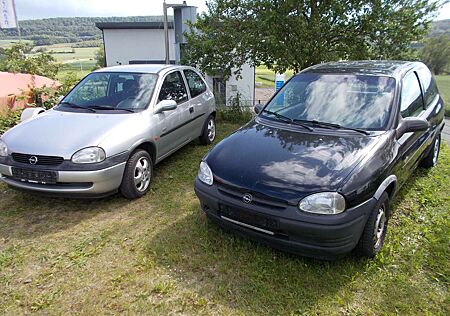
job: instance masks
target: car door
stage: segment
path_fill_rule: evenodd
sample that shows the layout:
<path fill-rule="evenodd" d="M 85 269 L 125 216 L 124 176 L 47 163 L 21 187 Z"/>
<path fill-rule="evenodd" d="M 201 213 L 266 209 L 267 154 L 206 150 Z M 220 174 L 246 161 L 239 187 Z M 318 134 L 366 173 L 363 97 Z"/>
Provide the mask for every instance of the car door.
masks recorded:
<path fill-rule="evenodd" d="M 191 69 L 184 69 L 183 72 L 187 84 L 191 99 L 190 100 L 190 122 L 189 127 L 190 133 L 193 138 L 197 137 L 201 134 L 205 120 L 207 119 L 210 98 L 213 98 L 212 94 L 208 93 L 207 85 L 201 76 L 195 71 Z"/>
<path fill-rule="evenodd" d="M 422 153 L 425 149 L 428 136 L 428 131 L 420 131 L 414 132 L 406 133 L 397 140 L 399 146 L 401 158 L 399 179 L 403 184 L 409 176 L 414 170 L 418 163 Z M 412 117 L 422 117 L 425 111 L 423 93 L 416 71 L 411 71 L 404 76 L 401 85 L 401 90 L 400 113 L 401 118 Z"/>
<path fill-rule="evenodd" d="M 189 108 L 189 100 L 183 78 L 180 71 L 174 71 L 167 74 L 164 78 L 158 96 L 157 102 L 164 100 L 174 100 L 177 104 L 177 109 L 170 111 L 166 111 L 156 114 L 158 116 L 160 135 L 159 134 L 158 148 L 159 156 L 161 159 L 168 155 L 184 144 L 189 141 L 189 137 L 185 132 L 183 128 L 186 124 Z"/>

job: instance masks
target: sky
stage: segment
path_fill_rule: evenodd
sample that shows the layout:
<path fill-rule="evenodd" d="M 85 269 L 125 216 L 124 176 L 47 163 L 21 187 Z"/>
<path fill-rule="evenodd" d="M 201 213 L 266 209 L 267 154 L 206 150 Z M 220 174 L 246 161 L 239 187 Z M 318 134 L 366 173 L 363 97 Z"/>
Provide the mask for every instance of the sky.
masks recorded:
<path fill-rule="evenodd" d="M 16 9 L 19 21 L 20 20 L 46 18 L 51 17 L 100 16 L 115 16 L 162 15 L 162 0 L 15 0 L 16 4 Z M 450 19 L 450 3 L 447 3 L 440 11 L 436 20 Z M 197 12 L 206 11 L 205 0 L 187 0 L 187 4 L 199 7 Z M 182 3 L 182 0 L 167 0 L 168 3 Z"/>

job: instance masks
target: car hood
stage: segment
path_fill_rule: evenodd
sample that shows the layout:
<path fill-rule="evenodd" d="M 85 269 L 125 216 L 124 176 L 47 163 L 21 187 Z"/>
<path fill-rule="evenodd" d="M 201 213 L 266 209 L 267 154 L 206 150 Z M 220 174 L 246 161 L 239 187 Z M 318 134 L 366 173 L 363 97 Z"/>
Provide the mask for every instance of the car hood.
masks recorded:
<path fill-rule="evenodd" d="M 205 158 L 217 181 L 232 185 L 251 192 L 257 192 L 293 203 L 297 203 L 301 198 L 313 192 L 324 191 L 338 191 L 342 182 L 364 156 L 368 154 L 377 141 L 378 137 L 359 134 L 355 132 L 347 132 L 331 130 L 317 130 L 313 133 L 301 130 L 301 127 L 290 128 L 284 124 L 270 123 L 258 118 L 231 135 L 216 146 Z"/>
<path fill-rule="evenodd" d="M 140 114 L 103 114 L 66 112 L 51 110 L 19 124 L 5 133 L 2 138 L 7 144 L 9 152 L 14 152 L 31 154 L 36 155 L 61 156 L 65 159 L 70 159 L 75 152 L 83 148 L 94 146 L 98 146 L 102 140 L 110 134 L 113 129 L 120 128 L 124 125 L 133 123 Z M 108 152 L 108 148 L 104 148 L 108 157 L 114 153 Z"/>

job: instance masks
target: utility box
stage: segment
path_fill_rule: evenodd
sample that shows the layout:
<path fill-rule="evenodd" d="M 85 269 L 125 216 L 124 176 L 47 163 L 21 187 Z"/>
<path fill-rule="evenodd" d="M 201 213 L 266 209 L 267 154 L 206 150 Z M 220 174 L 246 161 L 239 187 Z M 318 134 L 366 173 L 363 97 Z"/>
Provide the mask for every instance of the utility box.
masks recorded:
<path fill-rule="evenodd" d="M 194 6 L 181 5 L 173 7 L 174 13 L 174 22 L 175 44 L 175 59 L 178 64 L 182 58 L 183 47 L 186 42 L 184 34 L 186 32 L 190 32 L 190 30 L 187 22 L 196 23 L 197 8 Z"/>

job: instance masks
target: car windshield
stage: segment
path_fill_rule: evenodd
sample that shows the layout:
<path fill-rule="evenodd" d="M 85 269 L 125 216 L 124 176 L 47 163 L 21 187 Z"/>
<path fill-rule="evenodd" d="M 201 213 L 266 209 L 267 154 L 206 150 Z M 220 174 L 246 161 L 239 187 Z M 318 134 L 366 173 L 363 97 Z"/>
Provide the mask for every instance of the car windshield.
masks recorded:
<path fill-rule="evenodd" d="M 115 72 L 107 73 L 103 71 L 98 73 L 92 73 L 85 77 L 60 103 L 60 107 L 79 108 L 86 108 L 92 111 L 103 110 L 115 110 L 132 111 L 145 109 L 149 104 L 158 76 L 154 74 Z"/>
<path fill-rule="evenodd" d="M 347 128 L 371 130 L 383 130 L 387 124 L 394 93 L 395 81 L 392 77 L 345 74 L 332 74 L 306 73 L 295 76 L 287 83 L 267 105 L 261 115 L 276 119 L 276 115 L 270 115 L 274 112 L 295 121 L 330 123 Z"/>

